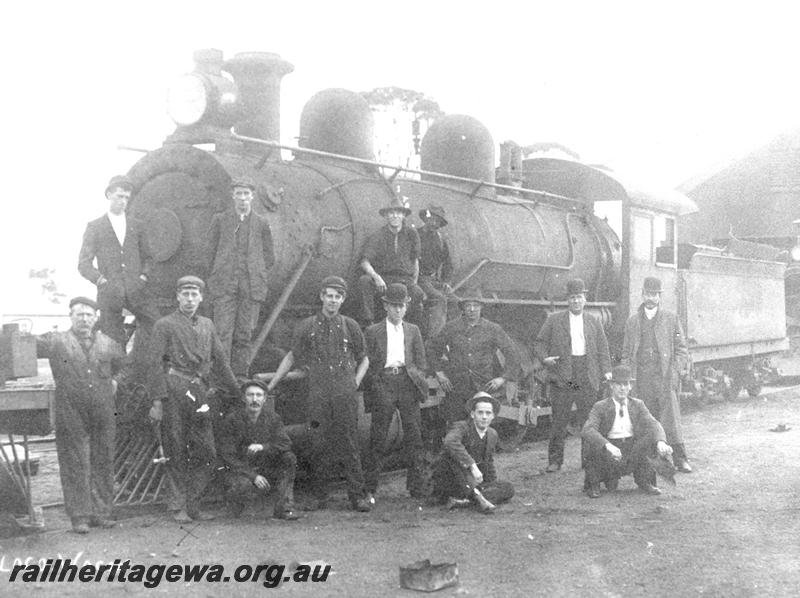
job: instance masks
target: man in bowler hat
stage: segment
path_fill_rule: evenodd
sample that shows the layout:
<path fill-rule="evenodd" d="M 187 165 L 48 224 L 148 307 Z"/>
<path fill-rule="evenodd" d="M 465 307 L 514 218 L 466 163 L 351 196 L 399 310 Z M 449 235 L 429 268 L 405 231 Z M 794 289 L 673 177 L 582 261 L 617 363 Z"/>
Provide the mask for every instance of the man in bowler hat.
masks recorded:
<path fill-rule="evenodd" d="M 583 280 L 576 278 L 567 281 L 566 286 L 568 309 L 551 314 L 540 330 L 534 343 L 534 353 L 547 369 L 550 386 L 550 399 L 552 410 L 552 419 L 548 453 L 548 465 L 546 471 L 552 473 L 559 471 L 563 463 L 565 440 L 573 403 L 576 404 L 578 425 L 582 427 L 597 397 L 600 381 L 611 377 L 611 365 L 607 339 L 602 326 L 596 318 L 585 311 L 586 289 Z"/>
<path fill-rule="evenodd" d="M 667 442 L 674 449 L 674 462 L 676 470 L 683 473 L 692 473 L 692 468 L 688 459 L 683 439 L 679 399 L 678 394 L 680 379 L 688 364 L 688 347 L 678 317 L 660 306 L 662 287 L 661 281 L 654 277 L 646 277 L 643 283 L 642 303 L 636 312 L 627 319 L 625 328 L 621 363 L 630 367 L 633 376 L 636 380 L 635 395 L 643 401 L 665 430 Z"/>
<path fill-rule="evenodd" d="M 410 298 L 404 284 L 391 283 L 382 299 L 387 314 L 385 319 L 367 328 L 365 336 L 369 366 L 368 374 L 374 397 L 371 412 L 371 436 L 370 449 L 365 462 L 365 472 L 367 499 L 373 505 L 380 471 L 387 452 L 387 437 L 395 411 L 399 412 L 402 427 L 405 458 L 408 465 L 406 487 L 413 497 L 421 496 L 419 474 L 422 446 L 420 403 L 427 399 L 428 387 L 425 375 L 427 365 L 421 333 L 418 327 L 403 320 Z"/>
<path fill-rule="evenodd" d="M 584 488 L 590 498 L 600 498 L 600 482 L 604 483 L 609 491 L 616 491 L 620 477 L 632 473 L 636 484 L 643 493 L 657 495 L 662 493 L 656 485 L 656 473 L 648 458 L 656 454 L 667 459 L 673 450 L 665 441 L 665 434 L 662 427 L 649 411 L 643 401 L 628 396 L 631 386 L 631 370 L 626 366 L 618 366 L 613 369 L 610 381 L 611 396 L 594 404 L 581 433 L 586 444 L 585 475 Z"/>

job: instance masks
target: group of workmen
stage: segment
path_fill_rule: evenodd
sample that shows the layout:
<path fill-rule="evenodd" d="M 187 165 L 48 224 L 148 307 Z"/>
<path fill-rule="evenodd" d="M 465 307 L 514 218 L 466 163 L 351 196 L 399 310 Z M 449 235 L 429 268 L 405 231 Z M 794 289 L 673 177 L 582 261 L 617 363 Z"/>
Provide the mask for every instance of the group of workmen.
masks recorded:
<path fill-rule="evenodd" d="M 162 318 L 147 289 L 150 270 L 143 225 L 125 212 L 133 187 L 126 177 L 117 176 L 107 186 L 108 213 L 87 225 L 79 261 L 80 273 L 97 286 L 97 300 L 79 296 L 70 301 L 71 330 L 39 336 L 39 356 L 49 356 L 56 384 L 56 441 L 66 510 L 77 533 L 111 525 L 115 421 L 114 392 L 127 371 L 122 308 L 132 311 L 147 340 L 148 358 L 156 365 L 148 381 L 149 417 L 159 431 L 168 473 L 169 508 L 177 522 L 202 521 L 214 517 L 202 511 L 200 499 L 218 468 L 232 515 L 239 517 L 248 501 L 276 487 L 273 517 L 296 521 L 293 489 L 297 460 L 280 416 L 268 404 L 268 398 L 292 370 L 302 369 L 307 380 L 310 495 L 306 511 L 328 506 L 329 480 L 338 463 L 344 468 L 350 507 L 366 513 L 375 505 L 379 478 L 389 447 L 389 429 L 396 410 L 401 418 L 409 495 L 452 507 L 473 507 L 487 514 L 515 493 L 512 484 L 498 480 L 493 459 L 499 436 L 490 425 L 500 410 L 499 392 L 518 375 L 521 363 L 513 343 L 501 326 L 482 317 L 485 301 L 478 289 L 465 289 L 457 298 L 449 284 L 453 269 L 448 244 L 440 229 L 448 224 L 443 209 L 434 206 L 419 213 L 426 225 L 418 230 L 404 222 L 412 212 L 401 199 L 379 210 L 387 222 L 366 243 L 360 267 L 361 323 L 339 312 L 349 290 L 346 280 L 333 274 L 319 282 L 320 311 L 297 324 L 290 349 L 272 376 L 251 376 L 251 338 L 267 288 L 267 272 L 274 261 L 271 232 L 265 219 L 251 209 L 256 188 L 248 179 L 231 182 L 233 208 L 215 216 L 211 225 L 211 273 L 207 282 L 189 272 L 176 281 L 176 309 Z M 621 476 L 631 473 L 644 493 L 659 494 L 652 459 L 672 457 L 678 471 L 691 472 L 681 436 L 676 384 L 687 360 L 686 344 L 676 317 L 658 306 L 662 290 L 658 279 L 647 278 L 644 285 L 642 305 L 626 324 L 622 364 L 612 369 L 605 333 L 596 318 L 584 311 L 587 290 L 579 278 L 567 282 L 568 310 L 549 315 L 532 348 L 548 372 L 553 418 L 547 472 L 555 473 L 562 467 L 567 429 L 574 402 L 583 440 L 584 489 L 591 498 L 600 497 L 600 483 L 614 491 Z M 428 396 L 427 373 L 432 372 L 444 394 L 440 410 L 448 426 L 434 474 L 432 496 L 423 479 L 423 448 L 420 405 Z M 358 388 L 371 415 L 370 447 L 362 465 L 358 439 Z M 212 385 L 241 400 L 223 412 Z M 211 297 L 214 321 L 197 313 L 206 294 Z M 602 381 L 608 381 L 611 396 L 596 403 Z M 461 315 L 447 321 L 448 305 L 457 302 Z M 639 399 L 628 397 L 634 378 Z M 379 301 L 386 317 L 375 318 Z"/>

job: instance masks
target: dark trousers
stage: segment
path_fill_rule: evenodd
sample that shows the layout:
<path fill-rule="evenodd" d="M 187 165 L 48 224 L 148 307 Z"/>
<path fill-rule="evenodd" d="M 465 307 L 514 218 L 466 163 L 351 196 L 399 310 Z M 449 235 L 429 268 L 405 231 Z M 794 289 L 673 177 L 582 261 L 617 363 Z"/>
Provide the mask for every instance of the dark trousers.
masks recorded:
<path fill-rule="evenodd" d="M 169 397 L 163 404 L 162 436 L 165 454 L 169 459 L 167 465 L 173 494 L 169 507 L 173 510 L 186 509 L 190 511 L 199 509 L 199 500 L 212 476 L 216 455 L 212 425 L 213 409 L 203 412 L 197 412 L 198 408 L 207 403 L 207 390 L 204 384 L 191 382 L 181 377 L 167 375 Z M 186 395 L 187 391 L 195 397 L 194 401 Z"/>
<path fill-rule="evenodd" d="M 656 485 L 656 474 L 647 457 L 655 453 L 655 442 L 649 437 L 638 438 L 614 439 L 608 441 L 621 450 L 622 457 L 619 461 L 615 460 L 605 448 L 599 448 L 587 445 L 585 452 L 585 461 L 584 465 L 586 486 L 595 486 L 601 482 L 608 482 L 632 473 L 637 486 L 643 486 L 649 484 Z"/>
<path fill-rule="evenodd" d="M 104 400 L 71 396 L 58 396 L 55 405 L 55 417 L 56 445 L 66 513 L 72 518 L 111 517 L 114 483 L 115 425 L 114 403 L 112 396 Z"/>
<path fill-rule="evenodd" d="M 421 426 L 420 421 L 419 392 L 404 368 L 398 374 L 382 372 L 376 382 L 376 400 L 372 412 L 370 446 L 365 462 L 366 491 L 373 493 L 377 491 L 379 474 L 382 468 L 384 459 L 390 449 L 387 436 L 395 411 L 399 411 L 400 419 L 402 426 L 405 460 L 408 465 L 406 486 L 413 497 L 419 494 L 419 476 L 422 447 Z"/>
<path fill-rule="evenodd" d="M 254 457 L 248 458 L 249 464 L 253 466 L 259 474 L 268 479 L 270 483 L 276 485 L 276 497 L 274 507 L 274 515 L 280 515 L 288 508 L 293 508 L 294 497 L 293 492 L 297 461 L 295 455 L 290 450 L 269 455 L 259 453 Z M 248 475 L 239 472 L 227 471 L 224 477 L 224 485 L 228 501 L 241 504 L 250 499 L 265 493 L 256 487 Z"/>
<path fill-rule="evenodd" d="M 413 283 L 410 277 L 404 276 L 381 275 L 387 285 L 395 283 L 402 283 L 407 287 L 411 300 L 409 304 L 406 316 L 406 320 L 419 326 L 422 326 L 422 305 L 425 294 L 418 285 Z M 359 288 L 361 296 L 363 317 L 365 321 L 372 323 L 376 321 L 375 306 L 375 298 L 381 296 L 378 292 L 374 282 L 371 276 L 364 274 L 359 279 Z M 383 317 L 382 313 L 379 317 Z"/>
<path fill-rule="evenodd" d="M 499 504 L 506 502 L 514 495 L 514 487 L 510 482 L 497 480 L 477 484 L 475 479 L 469 470 L 462 468 L 460 464 L 448 454 L 443 454 L 435 473 L 433 495 L 442 502 L 451 497 L 460 498 L 472 498 L 474 489 L 479 489 L 484 496 L 492 503 Z M 485 471 L 479 466 L 485 477 Z"/>
<path fill-rule="evenodd" d="M 453 390 L 445 395 L 440 406 L 440 412 L 444 418 L 448 427 L 454 422 L 468 419 L 468 414 L 466 408 L 466 402 L 480 390 L 480 385 L 473 382 L 473 378 L 468 372 L 462 373 L 456 373 L 445 371 L 453 386 Z"/>
<path fill-rule="evenodd" d="M 137 329 L 144 329 L 148 338 L 153 325 L 161 316 L 152 297 L 144 283 L 137 289 L 127 289 L 122 281 L 109 281 L 99 287 L 97 293 L 97 301 L 100 314 L 98 321 L 98 326 L 101 331 L 125 348 L 128 340 L 124 325 L 123 308 L 128 309 L 136 317 Z"/>
<path fill-rule="evenodd" d="M 241 283 L 235 294 L 214 298 L 213 306 L 214 325 L 229 359 L 232 370 L 236 376 L 246 378 L 249 374 L 249 368 L 252 357 L 252 335 L 258 319 L 262 303 L 251 299 L 249 285 Z"/>
<path fill-rule="evenodd" d="M 431 338 L 440 332 L 446 322 L 448 307 L 448 302 L 456 302 L 457 298 L 453 292 L 445 293 L 443 289 L 443 284 L 429 275 L 419 275 L 418 285 L 425 294 L 424 308 L 427 313 L 423 315 L 422 325 L 420 326 L 422 334 L 424 338 Z"/>
<path fill-rule="evenodd" d="M 661 424 L 665 432 L 667 444 L 674 446 L 681 445 L 681 452 L 683 443 L 680 408 L 676 387 L 668 377 L 662 376 L 659 363 L 653 360 L 641 361 L 637 361 L 637 379 L 635 383 L 635 392 L 631 394 L 644 402 L 651 413 Z"/>
<path fill-rule="evenodd" d="M 588 376 L 586 356 L 578 357 L 572 356 L 572 379 L 563 387 L 551 385 L 550 389 L 551 393 L 552 423 L 548 451 L 549 464 L 563 465 L 565 440 L 567 433 L 567 426 L 569 422 L 573 403 L 576 404 L 578 424 L 582 428 L 597 397 L 597 390 L 593 388 Z"/>
<path fill-rule="evenodd" d="M 336 384 L 332 382 L 327 394 L 312 392 L 312 415 L 309 433 L 311 447 L 310 454 L 310 472 L 312 480 L 312 493 L 319 499 L 326 499 L 328 492 L 328 479 L 334 464 L 339 461 L 344 465 L 348 497 L 352 500 L 363 498 L 365 493 L 364 478 L 361 462 L 358 435 L 358 402 L 354 389 L 337 393 Z"/>

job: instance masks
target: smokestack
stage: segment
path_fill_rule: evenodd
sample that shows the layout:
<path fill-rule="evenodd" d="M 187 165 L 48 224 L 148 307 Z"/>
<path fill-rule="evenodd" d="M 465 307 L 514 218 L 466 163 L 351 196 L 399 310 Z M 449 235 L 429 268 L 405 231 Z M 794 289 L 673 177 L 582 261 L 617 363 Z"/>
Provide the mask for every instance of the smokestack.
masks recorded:
<path fill-rule="evenodd" d="M 280 141 L 280 87 L 282 77 L 294 70 L 293 65 L 281 58 L 278 54 L 262 52 L 239 53 L 225 63 L 224 69 L 232 75 L 238 87 L 242 118 L 235 126 L 235 130 L 238 134 L 278 142 Z"/>

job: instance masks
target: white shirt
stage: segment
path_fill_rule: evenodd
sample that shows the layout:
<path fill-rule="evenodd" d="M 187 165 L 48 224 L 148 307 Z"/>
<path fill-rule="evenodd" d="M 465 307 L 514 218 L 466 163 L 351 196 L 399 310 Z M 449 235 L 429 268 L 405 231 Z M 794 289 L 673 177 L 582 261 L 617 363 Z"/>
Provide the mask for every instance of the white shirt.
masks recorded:
<path fill-rule="evenodd" d="M 633 437 L 633 429 L 632 422 L 630 418 L 629 405 L 627 400 L 623 403 L 619 403 L 614 398 L 613 402 L 615 409 L 615 420 L 608 434 L 608 439 L 618 439 Z"/>
<path fill-rule="evenodd" d="M 404 334 L 402 321 L 397 325 L 392 324 L 387 318 L 386 322 L 387 334 L 387 351 L 385 367 L 398 367 L 405 366 L 405 353 Z"/>
<path fill-rule="evenodd" d="M 644 311 L 647 318 L 649 320 L 653 319 L 657 313 L 658 307 L 650 308 L 644 307 Z"/>
<path fill-rule="evenodd" d="M 119 215 L 108 212 L 107 215 L 117 238 L 121 247 L 124 245 L 126 230 L 126 216 L 124 211 Z"/>
<path fill-rule="evenodd" d="M 581 314 L 576 315 L 569 311 L 569 327 L 570 329 L 572 356 L 582 356 L 586 354 L 583 315 Z"/>

